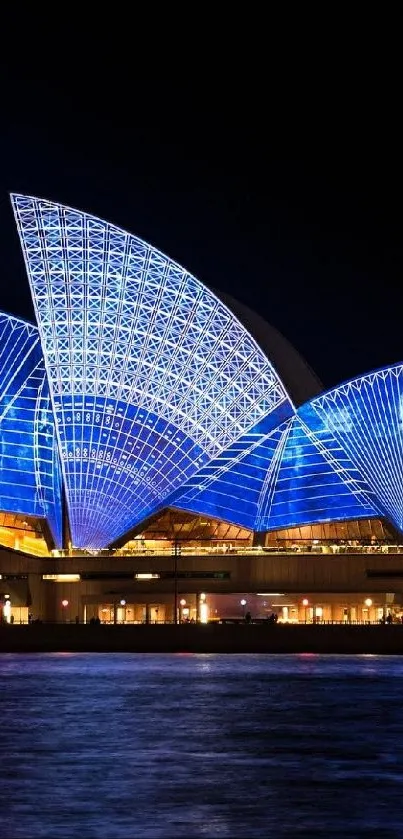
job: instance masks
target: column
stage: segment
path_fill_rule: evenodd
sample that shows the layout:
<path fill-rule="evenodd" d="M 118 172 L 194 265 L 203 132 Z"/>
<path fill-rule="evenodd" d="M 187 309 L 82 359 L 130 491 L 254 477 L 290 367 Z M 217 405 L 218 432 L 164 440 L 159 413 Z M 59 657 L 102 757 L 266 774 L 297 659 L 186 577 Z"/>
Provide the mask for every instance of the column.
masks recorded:
<path fill-rule="evenodd" d="M 264 547 L 266 543 L 266 538 L 267 532 L 265 531 L 258 531 L 253 533 L 252 542 L 252 546 L 255 547 Z"/>

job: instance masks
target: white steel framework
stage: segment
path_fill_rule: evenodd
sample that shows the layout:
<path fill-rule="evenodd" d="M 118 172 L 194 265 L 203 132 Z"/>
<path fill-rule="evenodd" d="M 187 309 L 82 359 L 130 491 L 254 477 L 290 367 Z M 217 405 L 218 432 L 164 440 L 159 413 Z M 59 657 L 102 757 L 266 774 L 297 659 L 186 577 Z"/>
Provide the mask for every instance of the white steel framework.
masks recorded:
<path fill-rule="evenodd" d="M 109 543 L 166 502 L 171 494 L 201 468 L 268 415 L 279 411 L 283 420 L 294 408 L 271 364 L 252 337 L 217 297 L 184 269 L 145 242 L 93 216 L 51 202 L 13 194 L 12 199 L 37 316 L 58 431 L 73 544 L 79 547 L 100 547 Z"/>
<path fill-rule="evenodd" d="M 0 510 L 47 519 L 56 545 L 61 544 L 61 502 L 60 463 L 56 445 L 54 423 L 45 368 L 37 328 L 29 323 L 0 312 Z"/>

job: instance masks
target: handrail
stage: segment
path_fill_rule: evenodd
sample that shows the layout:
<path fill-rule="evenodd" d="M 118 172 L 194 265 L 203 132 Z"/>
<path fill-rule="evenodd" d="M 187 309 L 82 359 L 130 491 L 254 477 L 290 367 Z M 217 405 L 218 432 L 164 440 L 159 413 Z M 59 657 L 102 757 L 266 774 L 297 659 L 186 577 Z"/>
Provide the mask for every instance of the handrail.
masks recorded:
<path fill-rule="evenodd" d="M 403 554 L 403 545 L 381 544 L 357 545 L 336 544 L 332 545 L 311 545 L 287 547 L 274 546 L 256 547 L 190 546 L 173 547 L 144 547 L 125 549 L 103 549 L 98 551 L 74 549 L 68 550 L 53 550 L 47 558 L 66 558 L 85 557 L 89 559 L 99 559 L 111 557 L 126 558 L 154 556 L 161 557 L 175 556 L 179 557 L 196 556 L 246 556 L 285 555 L 294 556 L 300 554 L 309 554 L 315 556 L 337 556 L 345 554 Z"/>

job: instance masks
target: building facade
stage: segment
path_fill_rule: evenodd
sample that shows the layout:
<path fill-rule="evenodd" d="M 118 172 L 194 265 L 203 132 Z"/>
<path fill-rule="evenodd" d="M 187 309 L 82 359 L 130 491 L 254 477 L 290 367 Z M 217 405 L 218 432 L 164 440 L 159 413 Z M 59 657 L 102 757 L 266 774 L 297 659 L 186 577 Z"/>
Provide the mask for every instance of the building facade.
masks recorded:
<path fill-rule="evenodd" d="M 384 594 L 399 610 L 399 591 L 366 586 L 362 549 L 386 548 L 378 560 L 387 565 L 397 553 L 403 526 L 402 363 L 366 374 L 323 393 L 320 382 L 298 353 L 278 332 L 237 301 L 209 289 L 179 265 L 139 238 L 88 214 L 39 198 L 11 195 L 36 316 L 36 326 L 6 314 L 0 314 L 0 540 L 0 593 L 7 618 L 29 620 L 30 600 L 37 617 L 49 620 L 72 614 L 80 620 L 104 616 L 105 620 L 178 620 L 178 616 L 199 619 L 209 601 L 210 617 L 242 612 L 249 603 L 259 618 L 278 607 L 284 620 L 353 618 L 351 614 L 378 617 L 387 606 Z M 312 604 L 315 588 L 307 570 L 312 567 L 329 605 Z M 245 604 L 228 607 L 216 598 L 241 594 Z M 349 595 L 360 594 L 354 605 L 333 601 L 330 595 Z M 345 535 L 323 536 L 324 528 L 346 526 Z M 265 589 L 277 591 L 288 603 L 262 598 Z M 90 576 L 93 562 L 110 583 Z M 341 548 L 358 548 L 348 563 Z M 75 575 L 74 581 L 51 579 L 61 573 Z M 304 528 L 315 528 L 318 535 L 298 536 Z M 180 548 L 180 572 L 171 570 Z M 213 557 L 215 573 L 228 576 L 207 577 Z M 197 520 L 198 533 L 188 523 Z M 283 548 L 274 560 L 273 548 Z M 14 567 L 14 606 L 11 588 Z"/>

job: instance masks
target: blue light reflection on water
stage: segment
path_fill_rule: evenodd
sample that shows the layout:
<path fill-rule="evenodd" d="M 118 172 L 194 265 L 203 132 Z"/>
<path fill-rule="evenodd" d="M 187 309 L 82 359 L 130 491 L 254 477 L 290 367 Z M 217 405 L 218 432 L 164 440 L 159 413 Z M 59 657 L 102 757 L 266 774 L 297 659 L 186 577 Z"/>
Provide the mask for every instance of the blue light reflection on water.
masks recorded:
<path fill-rule="evenodd" d="M 268 836 L 403 837 L 403 658 L 366 656 L 134 655 L 50 654 L 45 655 L 0 655 L 1 694 L 0 835 L 3 839 L 129 839 L 181 837 L 263 837 Z"/>

